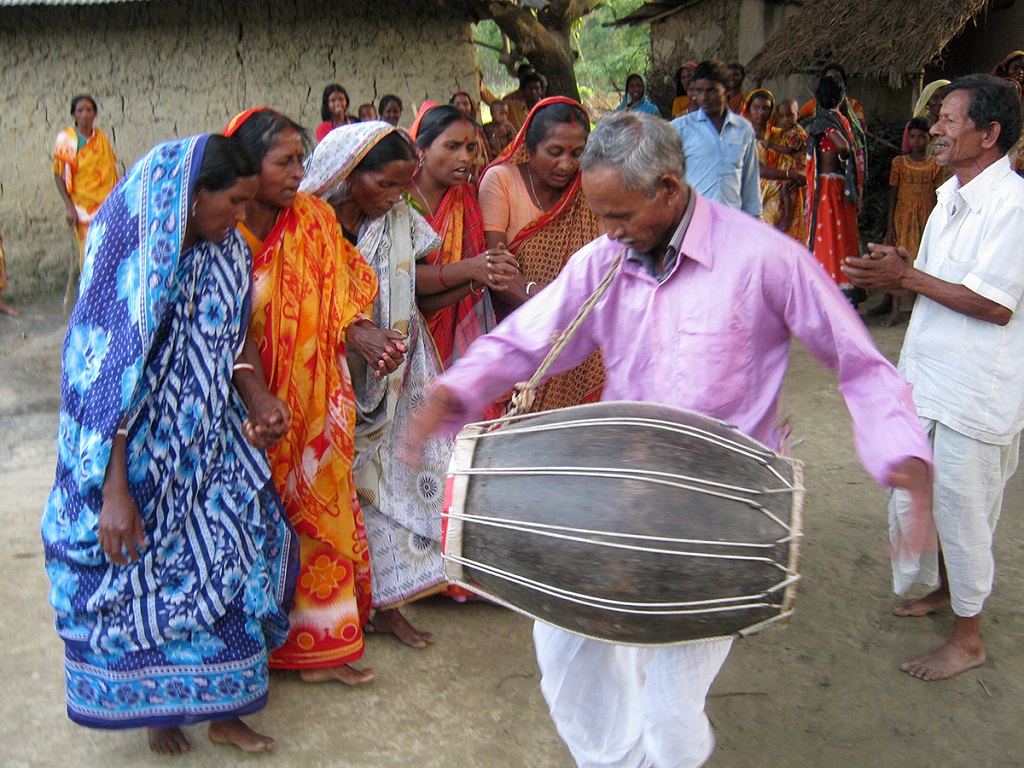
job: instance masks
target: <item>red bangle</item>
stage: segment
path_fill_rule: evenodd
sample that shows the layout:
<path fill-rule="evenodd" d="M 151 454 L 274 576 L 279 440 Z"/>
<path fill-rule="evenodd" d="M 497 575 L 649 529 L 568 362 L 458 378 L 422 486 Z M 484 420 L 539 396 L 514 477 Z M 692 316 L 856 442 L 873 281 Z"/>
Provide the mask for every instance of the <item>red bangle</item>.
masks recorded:
<path fill-rule="evenodd" d="M 444 281 L 443 276 L 443 264 L 439 266 L 439 272 L 438 274 L 439 280 L 445 289 L 450 289 L 450 286 Z"/>

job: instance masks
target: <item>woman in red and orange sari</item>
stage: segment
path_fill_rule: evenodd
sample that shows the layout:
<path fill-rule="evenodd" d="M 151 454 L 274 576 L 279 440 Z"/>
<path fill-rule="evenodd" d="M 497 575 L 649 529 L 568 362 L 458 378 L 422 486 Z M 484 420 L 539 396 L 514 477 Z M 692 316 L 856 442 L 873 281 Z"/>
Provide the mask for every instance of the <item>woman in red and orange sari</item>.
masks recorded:
<path fill-rule="evenodd" d="M 529 299 L 555 279 L 571 255 L 604 232 L 599 219 L 590 212 L 582 193 L 579 161 L 589 133 L 589 117 L 578 103 L 562 96 L 542 99 L 535 105 L 515 139 L 489 167 L 479 185 L 478 196 L 483 219 L 486 244 L 490 248 L 507 247 L 517 260 L 520 272 L 510 281 L 506 290 L 494 296 L 496 313 L 502 317 Z M 553 378 L 537 391 L 532 410 L 539 411 L 598 401 L 604 381 L 604 367 L 598 352 L 580 366 Z"/>
<path fill-rule="evenodd" d="M 789 231 L 794 215 L 794 198 L 791 185 L 804 182 L 804 172 L 793 164 L 787 154 L 788 148 L 783 145 L 783 134 L 781 129 L 773 124 L 775 108 L 775 98 L 771 92 L 761 87 L 750 92 L 745 99 L 741 114 L 750 121 L 754 128 L 757 141 L 762 209 L 760 217 L 767 224 L 783 231 Z"/>
<path fill-rule="evenodd" d="M 860 243 L 857 219 L 859 213 L 863 180 L 863 167 L 859 162 L 853 130 L 838 108 L 844 96 L 843 83 L 838 77 L 826 76 L 819 80 L 815 95 L 819 110 L 806 128 L 808 136 L 806 173 L 808 194 L 808 247 L 856 309 L 865 296 L 863 289 L 856 288 L 841 268 L 847 258 L 860 256 Z"/>
<path fill-rule="evenodd" d="M 300 569 L 288 640 L 270 656 L 270 668 L 297 670 L 305 682 L 336 680 L 355 685 L 372 680 L 373 670 L 358 671 L 349 665 L 363 654 L 363 629 L 371 610 L 370 569 L 365 529 L 352 478 L 356 408 L 350 372 L 346 360 L 346 341 L 383 374 L 394 370 L 404 351 L 393 332 L 378 330 L 362 312 L 377 297 L 378 278 L 356 249 L 344 238 L 332 207 L 315 197 L 298 191 L 307 141 L 300 126 L 271 109 L 256 109 L 241 114 L 230 123 L 224 133 L 237 136 L 260 167 L 259 189 L 248 205 L 239 228 L 253 252 L 253 290 L 250 330 L 258 348 L 257 372 L 262 368 L 271 392 L 288 404 L 292 420 L 286 439 L 268 452 L 273 479 L 300 540 Z"/>
<path fill-rule="evenodd" d="M 72 99 L 70 110 L 76 124 L 63 130 L 57 135 L 52 169 L 58 191 L 66 207 L 66 222 L 77 236 L 81 258 L 84 253 L 85 238 L 91 221 L 119 179 L 115 155 L 108 139 L 102 131 L 93 125 L 98 111 L 95 100 L 90 95 L 78 95 Z"/>
<path fill-rule="evenodd" d="M 479 140 L 473 122 L 455 106 L 427 103 L 422 106 L 410 131 L 419 153 L 419 163 L 406 193 L 408 203 L 423 216 L 442 239 L 442 245 L 417 263 L 416 279 L 417 301 L 434 343 L 442 372 L 451 366 L 475 339 L 493 329 L 496 323 L 490 291 L 503 291 L 519 269 L 515 258 L 504 248 L 487 249 L 482 217 L 473 186 L 467 182 Z"/>

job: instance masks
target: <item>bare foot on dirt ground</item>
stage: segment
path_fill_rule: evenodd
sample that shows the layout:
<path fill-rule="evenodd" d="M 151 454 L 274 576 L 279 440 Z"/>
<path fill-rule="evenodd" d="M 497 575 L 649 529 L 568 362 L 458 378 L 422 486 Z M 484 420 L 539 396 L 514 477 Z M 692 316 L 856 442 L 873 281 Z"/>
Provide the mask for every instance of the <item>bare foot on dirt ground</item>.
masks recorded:
<path fill-rule="evenodd" d="M 414 648 L 423 648 L 435 642 L 436 638 L 434 634 L 429 632 L 422 632 L 415 629 L 401 613 L 398 609 L 377 610 L 364 628 L 364 634 L 393 634 L 403 643 Z"/>
<path fill-rule="evenodd" d="M 375 669 L 371 668 L 360 670 L 346 664 L 341 666 L 304 670 L 300 670 L 300 677 L 304 683 L 317 683 L 337 681 L 352 686 L 364 684 L 374 679 Z"/>
<path fill-rule="evenodd" d="M 979 642 L 975 648 L 966 648 L 956 644 L 952 639 L 930 652 L 901 665 L 902 670 L 913 676 L 926 681 L 933 681 L 947 679 L 967 670 L 982 665 L 986 660 L 985 650 Z"/>
<path fill-rule="evenodd" d="M 950 597 L 948 591 L 938 589 L 923 597 L 907 600 L 902 602 L 893 609 L 894 615 L 902 617 L 922 617 L 950 607 Z"/>
<path fill-rule="evenodd" d="M 949 607 L 949 591 L 943 587 L 922 597 L 917 597 L 912 600 L 905 600 L 893 609 L 893 613 L 899 616 L 924 616 Z"/>
<path fill-rule="evenodd" d="M 275 745 L 275 740 L 268 736 L 258 733 L 252 729 L 239 718 L 234 718 L 227 720 L 213 722 L 209 724 L 208 734 L 211 741 L 218 744 L 232 744 L 247 752 L 256 752 L 271 751 Z"/>
<path fill-rule="evenodd" d="M 147 731 L 148 742 L 151 750 L 156 753 L 166 755 L 180 754 L 190 750 L 191 744 L 183 732 L 179 727 L 160 728 L 150 727 Z"/>

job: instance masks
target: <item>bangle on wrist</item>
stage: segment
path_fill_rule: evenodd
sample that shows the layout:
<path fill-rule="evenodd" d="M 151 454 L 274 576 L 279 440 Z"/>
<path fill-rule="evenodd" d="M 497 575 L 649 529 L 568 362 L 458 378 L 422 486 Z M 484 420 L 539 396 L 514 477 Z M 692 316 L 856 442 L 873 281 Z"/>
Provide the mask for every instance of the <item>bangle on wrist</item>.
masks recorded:
<path fill-rule="evenodd" d="M 441 284 L 445 289 L 450 289 L 450 286 L 446 282 L 443 277 L 443 264 L 439 266 L 438 278 Z"/>
<path fill-rule="evenodd" d="M 129 433 L 127 428 L 120 428 L 116 431 L 115 436 L 124 436 L 126 439 Z"/>
<path fill-rule="evenodd" d="M 539 285 L 534 281 L 530 281 L 525 284 L 524 291 L 527 297 L 532 297 L 531 287 L 536 287 Z"/>
<path fill-rule="evenodd" d="M 469 282 L 469 288 L 472 293 L 477 295 L 482 294 L 483 290 L 484 290 L 485 286 L 481 286 L 479 290 L 474 289 L 474 281 L 471 279 Z"/>
<path fill-rule="evenodd" d="M 231 372 L 236 373 L 240 371 L 246 370 L 252 373 L 255 373 L 255 365 L 248 363 L 235 363 Z"/>

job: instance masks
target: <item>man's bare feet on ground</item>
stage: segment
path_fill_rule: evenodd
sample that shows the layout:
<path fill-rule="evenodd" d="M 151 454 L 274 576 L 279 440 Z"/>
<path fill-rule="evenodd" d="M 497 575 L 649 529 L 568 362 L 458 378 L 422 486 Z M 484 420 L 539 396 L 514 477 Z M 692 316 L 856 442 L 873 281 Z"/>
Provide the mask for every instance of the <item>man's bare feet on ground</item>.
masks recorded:
<path fill-rule="evenodd" d="M 275 745 L 275 740 L 270 737 L 256 732 L 252 729 L 239 718 L 233 718 L 228 720 L 213 722 L 209 725 L 208 734 L 211 741 L 218 744 L 232 744 L 247 752 L 256 752 L 271 751 Z"/>
<path fill-rule="evenodd" d="M 967 670 L 981 665 L 987 660 L 984 648 L 979 642 L 975 648 L 967 648 L 955 643 L 952 638 L 931 652 L 901 665 L 900 669 L 919 679 L 930 681 L 947 679 Z"/>
<path fill-rule="evenodd" d="M 368 634 L 393 634 L 403 643 L 414 648 L 422 648 L 435 642 L 436 638 L 433 633 L 417 631 L 401 613 L 398 609 L 377 610 L 364 628 L 364 632 Z"/>
<path fill-rule="evenodd" d="M 346 664 L 341 666 L 304 670 L 300 670 L 300 678 L 306 683 L 316 683 L 336 681 L 352 686 L 368 683 L 374 678 L 375 670 L 371 668 L 359 671 L 350 665 Z"/>
<path fill-rule="evenodd" d="M 925 616 L 950 607 L 950 597 L 947 591 L 941 589 L 933 591 L 924 597 L 903 601 L 893 609 L 894 615 L 904 617 L 918 617 Z"/>
<path fill-rule="evenodd" d="M 21 314 L 21 310 L 9 304 L 0 299 L 0 314 L 4 314 L 13 317 L 19 317 Z"/>
<path fill-rule="evenodd" d="M 159 728 L 149 727 L 147 732 L 149 746 L 152 751 L 159 754 L 170 755 L 188 752 L 192 746 L 180 727 Z"/>

